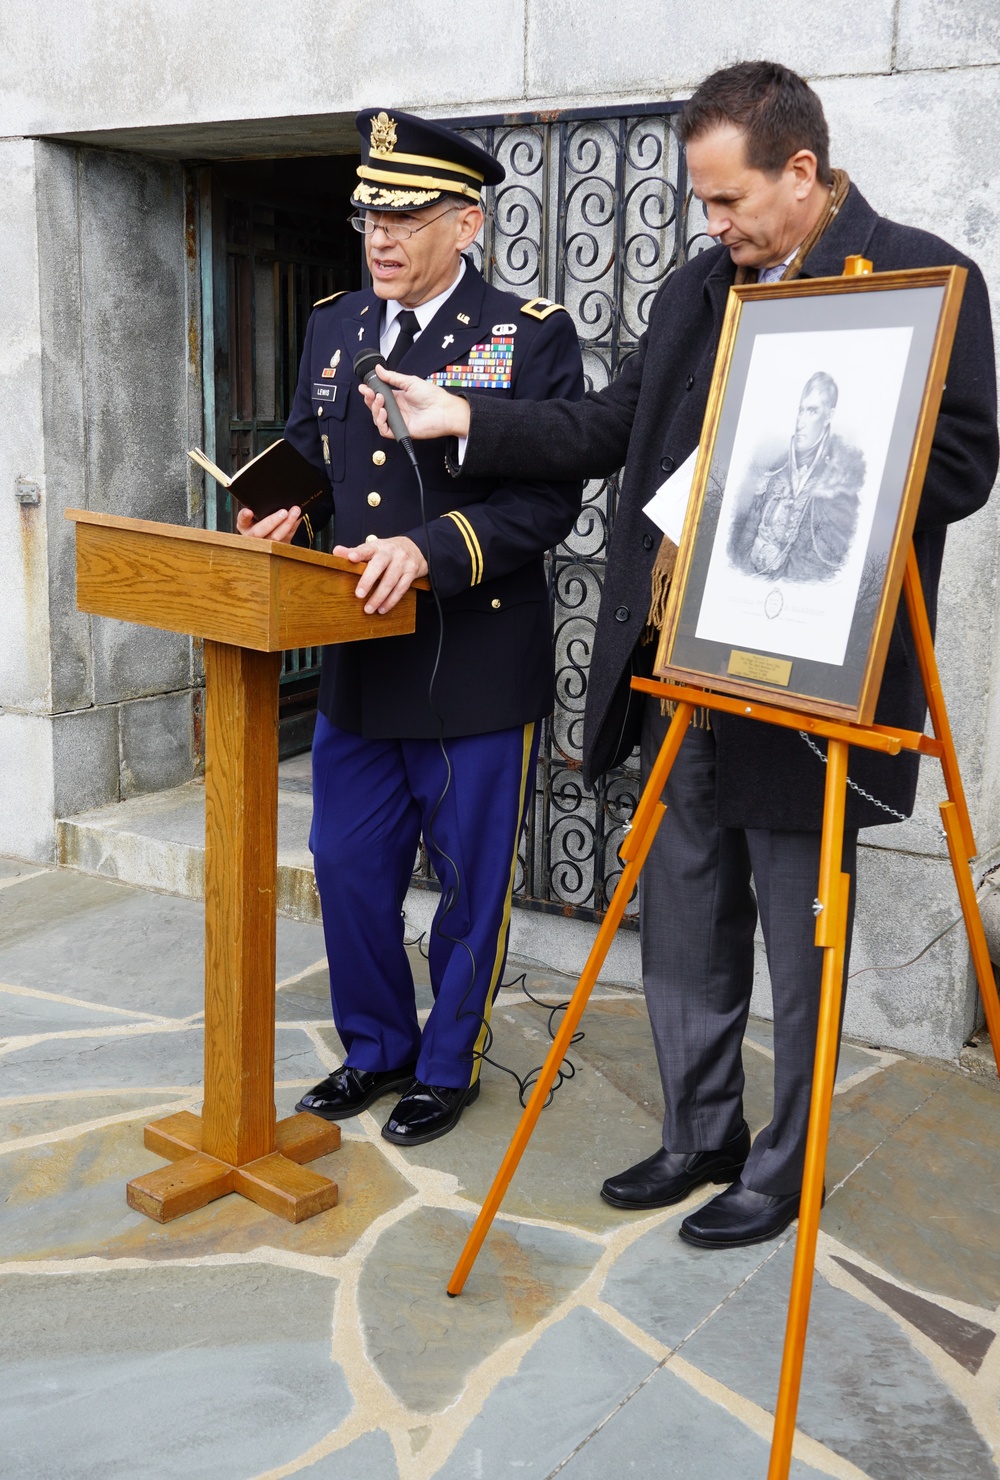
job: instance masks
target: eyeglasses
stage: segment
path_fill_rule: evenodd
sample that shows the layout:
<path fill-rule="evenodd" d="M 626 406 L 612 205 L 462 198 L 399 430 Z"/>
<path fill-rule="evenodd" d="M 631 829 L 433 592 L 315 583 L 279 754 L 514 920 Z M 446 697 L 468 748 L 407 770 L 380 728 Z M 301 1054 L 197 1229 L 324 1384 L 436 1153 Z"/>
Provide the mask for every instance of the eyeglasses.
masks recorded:
<path fill-rule="evenodd" d="M 418 225 L 411 225 L 404 221 L 395 222 L 383 215 L 376 215 L 366 212 L 358 212 L 347 218 L 356 232 L 370 237 L 378 228 L 393 242 L 405 242 L 415 234 L 451 213 L 460 207 L 452 206 Z"/>

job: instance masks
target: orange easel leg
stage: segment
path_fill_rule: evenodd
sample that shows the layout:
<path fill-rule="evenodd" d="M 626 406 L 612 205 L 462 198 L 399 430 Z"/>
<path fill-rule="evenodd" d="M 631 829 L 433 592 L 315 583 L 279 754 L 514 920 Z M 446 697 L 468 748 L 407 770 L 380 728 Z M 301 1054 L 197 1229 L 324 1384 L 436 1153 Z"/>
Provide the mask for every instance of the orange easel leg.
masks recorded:
<path fill-rule="evenodd" d="M 976 894 L 964 849 L 958 812 L 953 802 L 941 803 L 940 809 L 980 994 L 998 1073 L 1000 1076 L 1000 1002 Z"/>
<path fill-rule="evenodd" d="M 619 854 L 626 863 L 582 973 L 511 1142 L 450 1279 L 446 1292 L 453 1297 L 460 1294 L 529 1140 L 578 1025 L 666 809 L 660 797 L 693 711 L 693 705 L 680 702 L 635 812 L 631 828 Z"/>
<path fill-rule="evenodd" d="M 976 853 L 976 846 L 942 688 L 914 549 L 911 544 L 904 579 L 904 590 L 934 734 L 942 746 L 941 760 L 949 801 L 941 805 L 941 815 L 972 956 L 980 996 L 998 1070 L 1000 1076 L 1000 1001 L 978 905 L 967 865 Z"/>
<path fill-rule="evenodd" d="M 943 694 L 915 552 L 911 543 L 907 559 L 904 578 L 904 591 L 927 703 L 935 736 L 942 744 L 941 761 L 948 795 L 956 809 L 958 823 L 967 861 L 975 856 L 976 847 L 949 720 Z"/>
<path fill-rule="evenodd" d="M 843 741 L 829 741 L 818 897 L 822 908 L 817 919 L 816 944 L 825 950 L 811 1102 L 794 1265 L 768 1475 L 768 1480 L 788 1480 L 812 1287 L 837 1055 L 849 896 L 849 876 L 841 872 L 848 746 Z"/>

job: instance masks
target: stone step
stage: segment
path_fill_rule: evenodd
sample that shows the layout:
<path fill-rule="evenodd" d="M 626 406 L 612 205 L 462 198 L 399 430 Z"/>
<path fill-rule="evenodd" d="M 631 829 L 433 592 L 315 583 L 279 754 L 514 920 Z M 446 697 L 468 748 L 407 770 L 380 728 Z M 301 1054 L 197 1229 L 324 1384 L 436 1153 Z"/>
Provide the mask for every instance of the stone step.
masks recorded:
<path fill-rule="evenodd" d="M 64 865 L 141 887 L 193 898 L 204 897 L 205 793 L 203 781 L 194 780 L 176 788 L 139 797 L 61 820 L 58 825 L 59 862 Z M 277 908 L 281 915 L 305 921 L 319 921 L 320 911 L 308 841 L 312 802 L 308 755 L 294 757 L 279 764 Z"/>
<path fill-rule="evenodd" d="M 204 897 L 204 783 L 196 780 L 166 791 L 150 794 L 60 820 L 57 831 L 58 860 L 62 865 L 145 888 L 193 898 Z M 321 915 L 308 841 L 312 808 L 311 759 L 308 752 L 280 762 L 278 776 L 278 856 L 277 909 L 281 915 L 301 921 L 320 921 Z M 510 953 L 523 960 L 574 976 L 582 970 L 597 928 L 588 922 L 519 908 L 511 914 Z M 637 933 L 622 930 L 614 940 L 600 977 L 603 982 L 636 987 L 642 981 Z M 425 888 L 410 888 L 404 906 L 409 936 L 429 932 L 439 895 Z"/>

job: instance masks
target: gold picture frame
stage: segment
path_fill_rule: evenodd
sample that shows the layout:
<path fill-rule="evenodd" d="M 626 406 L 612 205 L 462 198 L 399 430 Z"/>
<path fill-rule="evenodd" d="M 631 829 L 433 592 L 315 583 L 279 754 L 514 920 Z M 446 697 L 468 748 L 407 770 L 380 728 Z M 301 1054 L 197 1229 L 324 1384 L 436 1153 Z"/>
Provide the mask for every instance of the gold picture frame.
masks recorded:
<path fill-rule="evenodd" d="M 732 288 L 729 294 L 681 541 L 654 669 L 654 675 L 799 711 L 864 724 L 872 722 L 939 409 L 966 276 L 965 268 L 953 266 Z"/>

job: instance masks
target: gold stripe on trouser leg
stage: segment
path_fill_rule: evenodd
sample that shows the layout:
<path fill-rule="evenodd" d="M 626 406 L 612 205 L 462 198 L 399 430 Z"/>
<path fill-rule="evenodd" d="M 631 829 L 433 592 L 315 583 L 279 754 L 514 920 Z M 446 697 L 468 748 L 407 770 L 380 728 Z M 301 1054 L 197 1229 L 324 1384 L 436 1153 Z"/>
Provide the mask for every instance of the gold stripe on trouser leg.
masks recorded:
<path fill-rule="evenodd" d="M 503 914 L 491 976 L 483 1011 L 483 1023 L 474 1046 L 472 1071 L 470 1085 L 475 1083 L 479 1076 L 481 1060 L 478 1056 L 482 1051 L 491 1019 L 493 1001 L 502 969 L 509 932 L 513 889 L 516 872 L 522 817 L 524 813 L 526 787 L 528 783 L 535 724 L 531 723 L 524 727 L 522 759 L 522 770 L 509 877 Z"/>

